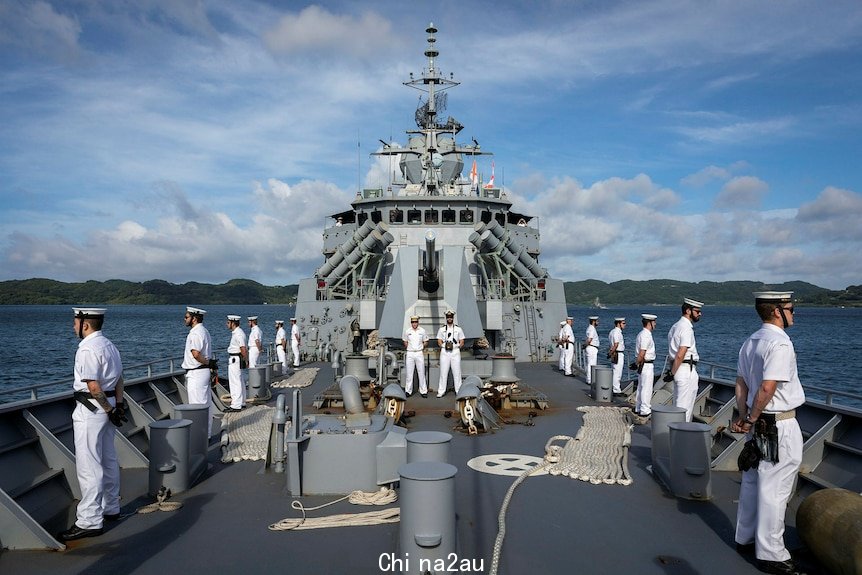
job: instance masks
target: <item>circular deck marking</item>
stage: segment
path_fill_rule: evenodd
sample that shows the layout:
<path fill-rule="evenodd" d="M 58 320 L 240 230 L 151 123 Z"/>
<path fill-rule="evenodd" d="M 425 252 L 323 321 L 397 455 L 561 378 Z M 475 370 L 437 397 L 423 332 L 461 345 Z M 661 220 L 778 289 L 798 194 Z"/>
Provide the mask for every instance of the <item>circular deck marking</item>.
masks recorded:
<path fill-rule="evenodd" d="M 543 462 L 542 458 L 528 455 L 510 454 L 494 454 L 475 457 L 466 463 L 469 467 L 479 472 L 498 475 L 511 476 L 519 476 L 529 469 L 534 469 Z M 544 475 L 549 473 L 544 469 L 535 473 L 534 475 Z"/>

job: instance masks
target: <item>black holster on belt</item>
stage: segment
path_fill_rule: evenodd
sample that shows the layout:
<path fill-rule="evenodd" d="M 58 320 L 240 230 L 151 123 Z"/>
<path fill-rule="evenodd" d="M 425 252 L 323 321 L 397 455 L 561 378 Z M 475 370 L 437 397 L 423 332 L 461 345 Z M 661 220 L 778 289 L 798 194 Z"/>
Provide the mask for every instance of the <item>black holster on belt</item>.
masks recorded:
<path fill-rule="evenodd" d="M 89 400 L 94 398 L 90 392 L 76 391 L 73 394 L 74 399 L 79 403 L 94 413 L 97 411 L 97 407 L 92 404 Z M 108 391 L 104 392 L 106 397 L 115 397 L 117 391 L 113 390 Z"/>
<path fill-rule="evenodd" d="M 751 469 L 757 469 L 759 463 L 762 458 L 762 454 L 755 439 L 752 439 L 745 442 L 744 446 L 738 458 L 738 467 L 740 471 L 747 471 Z"/>
<path fill-rule="evenodd" d="M 779 463 L 778 430 L 775 415 L 773 414 L 762 413 L 755 424 L 754 437 L 758 447 L 762 454 L 762 460 L 773 463 Z"/>

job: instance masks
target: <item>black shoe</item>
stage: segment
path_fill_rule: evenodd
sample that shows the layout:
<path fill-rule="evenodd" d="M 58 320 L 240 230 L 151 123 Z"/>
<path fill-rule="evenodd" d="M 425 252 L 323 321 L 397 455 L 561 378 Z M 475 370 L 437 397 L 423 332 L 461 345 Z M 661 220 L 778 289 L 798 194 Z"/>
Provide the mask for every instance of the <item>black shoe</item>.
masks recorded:
<path fill-rule="evenodd" d="M 736 543 L 736 552 L 742 555 L 753 555 L 755 552 L 755 543 L 753 542 L 745 544 L 740 543 Z"/>
<path fill-rule="evenodd" d="M 225 413 L 238 412 L 240 411 L 240 409 L 236 409 L 229 406 L 227 407 L 226 407 L 224 411 Z"/>
<path fill-rule="evenodd" d="M 806 575 L 803 571 L 799 570 L 792 560 L 780 561 L 774 561 L 758 560 L 757 565 L 758 569 L 766 573 L 778 575 Z"/>
<path fill-rule="evenodd" d="M 105 514 L 103 515 L 103 519 L 110 522 L 119 521 L 121 517 L 121 513 L 117 512 L 119 513 L 111 514 Z"/>
<path fill-rule="evenodd" d="M 103 528 L 93 529 L 85 529 L 81 528 L 74 524 L 70 529 L 60 534 L 58 538 L 62 541 L 70 541 L 88 537 L 95 537 L 103 534 Z"/>
<path fill-rule="evenodd" d="M 628 396 L 624 393 L 620 392 L 617 392 L 613 393 L 614 398 L 615 397 L 626 397 Z"/>
<path fill-rule="evenodd" d="M 422 398 L 427 398 L 428 396 L 428 394 L 426 393 L 422 393 L 420 394 Z"/>

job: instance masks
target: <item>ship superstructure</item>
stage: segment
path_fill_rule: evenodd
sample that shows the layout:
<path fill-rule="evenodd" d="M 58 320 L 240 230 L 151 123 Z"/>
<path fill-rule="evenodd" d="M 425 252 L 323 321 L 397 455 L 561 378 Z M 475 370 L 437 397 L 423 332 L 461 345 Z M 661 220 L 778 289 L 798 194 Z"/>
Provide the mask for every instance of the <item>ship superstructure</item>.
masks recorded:
<path fill-rule="evenodd" d="M 361 190 L 348 210 L 332 214 L 332 224 L 324 230 L 323 263 L 311 278 L 300 281 L 296 315 L 302 335 L 302 354 L 308 357 L 322 357 L 327 350 L 354 351 L 366 344 L 372 331 L 398 349 L 411 315 L 417 315 L 433 340 L 447 309 L 456 310 L 456 321 L 464 330 L 468 345 L 514 355 L 518 361 L 545 361 L 555 351 L 552 342 L 566 313 L 563 282 L 551 278 L 539 263 L 540 237 L 537 218 L 514 211 L 503 188 L 479 183 L 474 170 L 465 178 L 465 159 L 475 166 L 475 156 L 487 155 L 475 140 L 465 145 L 456 140 L 463 126 L 451 116 L 442 121 L 449 89 L 458 85 L 453 74 L 444 75 L 437 65 L 436 29 L 431 23 L 427 31 L 426 67 L 418 77 L 411 76 L 404 85 L 425 92 L 415 114 L 416 129 L 408 130 L 406 146 L 386 142 L 374 155 L 391 157 L 400 170 L 389 187 Z"/>

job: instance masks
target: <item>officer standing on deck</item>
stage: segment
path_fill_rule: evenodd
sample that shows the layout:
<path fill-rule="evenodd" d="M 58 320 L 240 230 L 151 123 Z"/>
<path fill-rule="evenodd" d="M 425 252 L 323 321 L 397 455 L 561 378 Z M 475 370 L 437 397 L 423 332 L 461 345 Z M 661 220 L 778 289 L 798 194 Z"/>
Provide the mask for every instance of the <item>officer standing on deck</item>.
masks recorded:
<path fill-rule="evenodd" d="M 591 366 L 597 365 L 598 349 L 600 343 L 597 328 L 599 321 L 598 316 L 588 316 L 589 324 L 586 330 L 584 346 L 586 357 L 586 382 L 589 386 L 591 382 Z"/>
<path fill-rule="evenodd" d="M 739 351 L 735 394 L 739 418 L 732 423 L 732 430 L 755 438 L 761 453 L 760 462 L 742 473 L 735 538 L 739 553 L 755 552 L 759 569 L 768 573 L 783 574 L 799 574 L 783 541 L 786 508 L 802 461 L 803 437 L 794 410 L 805 402 L 805 395 L 798 376 L 795 349 L 785 330 L 794 324 L 794 308 L 790 292 L 755 292 L 755 308 L 763 323 L 760 329 L 749 337 Z"/>
<path fill-rule="evenodd" d="M 249 345 L 248 362 L 249 368 L 257 367 L 260 355 L 263 350 L 263 335 L 258 323 L 258 316 L 248 316 L 248 321 L 250 330 L 248 338 Z"/>
<path fill-rule="evenodd" d="M 648 417 L 651 413 L 651 400 L 653 392 L 654 376 L 654 362 L 656 355 L 652 333 L 656 326 L 657 316 L 652 314 L 641 314 L 643 328 L 637 337 L 635 351 L 636 355 L 635 368 L 638 374 L 638 387 L 636 396 L 635 409 L 636 413 L 642 417 Z"/>
<path fill-rule="evenodd" d="M 238 315 L 227 315 L 227 326 L 231 333 L 231 339 L 227 350 L 229 357 L 228 369 L 229 387 L 231 398 L 231 405 L 225 409 L 226 413 L 239 411 L 245 407 L 246 395 L 246 385 L 242 367 L 248 360 L 248 350 L 245 334 L 239 325 L 242 318 Z"/>
<path fill-rule="evenodd" d="M 419 316 L 410 316 L 410 327 L 404 332 L 403 341 L 406 350 L 405 361 L 405 392 L 409 397 L 413 392 L 414 369 L 418 372 L 419 386 L 419 390 L 422 397 L 427 397 L 427 383 L 425 375 L 424 356 L 424 350 L 429 339 L 425 330 L 419 326 Z"/>
<path fill-rule="evenodd" d="M 558 335 L 557 342 L 557 346 L 560 350 L 559 365 L 559 371 L 565 371 L 565 351 L 564 347 L 562 343 L 563 337 L 563 329 L 567 324 L 565 320 L 560 322 L 560 329 Z"/>
<path fill-rule="evenodd" d="M 564 357 L 564 372 L 566 376 L 572 376 L 572 364 L 574 356 L 574 336 L 572 328 L 573 317 L 567 315 L 566 324 L 562 327 L 561 334 L 561 342 L 563 346 L 562 352 Z"/>
<path fill-rule="evenodd" d="M 438 330 L 437 338 L 440 349 L 440 376 L 438 384 L 437 397 L 443 397 L 446 392 L 449 372 L 451 367 L 455 393 L 460 390 L 461 384 L 460 349 L 464 346 L 465 335 L 461 327 L 454 323 L 455 312 L 448 309 L 445 313 L 446 323 Z"/>
<path fill-rule="evenodd" d="M 186 371 L 185 378 L 189 404 L 205 404 L 209 406 L 208 429 L 208 436 L 212 436 L 212 417 L 214 409 L 210 393 L 210 359 L 213 358 L 210 334 L 203 324 L 205 310 L 188 306 L 184 318 L 185 325 L 190 328 L 186 341 L 182 366 Z"/>
<path fill-rule="evenodd" d="M 673 398 L 675 406 L 684 408 L 686 412 L 686 421 L 690 423 L 697 394 L 699 378 L 696 368 L 699 358 L 696 346 L 693 324 L 700 320 L 702 312 L 703 303 L 685 297 L 681 309 L 682 313 L 681 317 L 671 328 L 668 334 L 668 357 L 672 360 L 672 364 L 662 381 L 668 382 L 672 380 L 674 384 Z"/>
<path fill-rule="evenodd" d="M 278 362 L 281 363 L 283 373 L 287 373 L 288 366 L 287 357 L 287 338 L 284 326 L 284 320 L 276 320 L 275 325 L 277 331 L 275 339 L 276 345 L 276 351 Z"/>
<path fill-rule="evenodd" d="M 299 328 L 296 322 L 296 317 L 290 318 L 291 328 L 290 340 L 293 357 L 293 367 L 299 367 L 300 363 L 300 353 L 299 348 L 301 341 Z"/>
<path fill-rule="evenodd" d="M 616 317 L 614 320 L 614 327 L 609 333 L 609 344 L 608 357 L 611 362 L 613 371 L 612 382 L 614 395 L 622 395 L 621 388 L 621 379 L 624 362 L 624 353 L 625 347 L 623 334 L 622 330 L 626 327 L 626 321 L 624 317 Z"/>
<path fill-rule="evenodd" d="M 74 367 L 74 398 L 77 403 L 72 415 L 77 477 L 81 492 L 74 525 L 58 536 L 63 542 L 103 534 L 103 520 L 118 520 L 120 515 L 120 472 L 114 444 L 114 426 L 121 427 L 126 420 L 123 402 L 123 371 L 121 357 L 115 345 L 103 335 L 101 331 L 106 310 L 102 308 L 73 308 L 75 333 L 81 341 L 76 352 Z"/>

